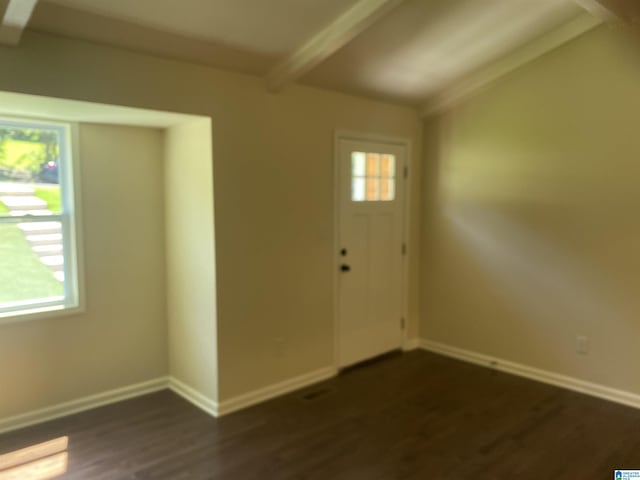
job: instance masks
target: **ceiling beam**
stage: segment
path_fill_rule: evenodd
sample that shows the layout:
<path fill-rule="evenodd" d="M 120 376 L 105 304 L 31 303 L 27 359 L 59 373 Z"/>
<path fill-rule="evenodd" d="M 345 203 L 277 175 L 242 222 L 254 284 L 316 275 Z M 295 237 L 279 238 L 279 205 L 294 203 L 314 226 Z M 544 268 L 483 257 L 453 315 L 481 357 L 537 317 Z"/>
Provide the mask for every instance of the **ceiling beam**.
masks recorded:
<path fill-rule="evenodd" d="M 289 83 L 296 80 L 347 44 L 375 22 L 401 3 L 404 0 L 360 0 L 349 9 L 338 17 L 303 44 L 289 56 L 273 68 L 267 76 L 267 89 L 272 92 L 278 92 Z"/>
<path fill-rule="evenodd" d="M 612 21 L 617 20 L 617 17 L 613 11 L 609 8 L 605 6 L 605 0 L 574 0 L 576 4 L 581 7 L 589 13 L 603 21 Z"/>
<path fill-rule="evenodd" d="M 7 7 L 8 7 L 9 1 L 10 0 L 0 0 L 0 18 L 3 18 Z"/>
<path fill-rule="evenodd" d="M 23 32 L 30 19 L 38 0 L 10 0 L 5 10 L 0 25 L 0 45 L 6 45 L 13 46 L 18 45 Z"/>
<path fill-rule="evenodd" d="M 636 0 L 575 0 L 576 3 L 581 6 L 590 13 L 600 18 L 605 21 L 620 20 L 629 25 L 640 27 L 640 3 Z"/>
<path fill-rule="evenodd" d="M 602 20 L 587 13 L 583 13 L 568 23 L 561 26 L 505 56 L 474 72 L 443 91 L 434 95 L 425 102 L 421 109 L 421 115 L 425 117 L 445 111 L 462 101 L 468 98 L 505 75 L 553 50 L 601 24 Z"/>

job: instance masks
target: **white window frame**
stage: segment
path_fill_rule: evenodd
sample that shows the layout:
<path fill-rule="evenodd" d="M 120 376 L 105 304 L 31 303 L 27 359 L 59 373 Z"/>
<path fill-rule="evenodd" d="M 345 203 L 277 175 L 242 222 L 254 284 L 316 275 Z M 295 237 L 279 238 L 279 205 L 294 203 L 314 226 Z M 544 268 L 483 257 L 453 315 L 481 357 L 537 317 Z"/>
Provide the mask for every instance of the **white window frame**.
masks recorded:
<path fill-rule="evenodd" d="M 16 306 L 0 308 L 0 324 L 72 314 L 84 311 L 83 279 L 81 230 L 79 223 L 81 218 L 80 205 L 80 192 L 78 150 L 78 128 L 77 124 L 47 120 L 18 118 L 0 115 L 0 127 L 9 126 L 36 129 L 57 130 L 60 140 L 59 149 L 60 149 L 58 170 L 61 195 L 61 213 L 48 215 L 5 217 L 0 218 L 0 225 L 33 222 L 57 221 L 61 222 L 64 264 L 64 296 L 58 300 L 38 303 L 16 302 Z"/>

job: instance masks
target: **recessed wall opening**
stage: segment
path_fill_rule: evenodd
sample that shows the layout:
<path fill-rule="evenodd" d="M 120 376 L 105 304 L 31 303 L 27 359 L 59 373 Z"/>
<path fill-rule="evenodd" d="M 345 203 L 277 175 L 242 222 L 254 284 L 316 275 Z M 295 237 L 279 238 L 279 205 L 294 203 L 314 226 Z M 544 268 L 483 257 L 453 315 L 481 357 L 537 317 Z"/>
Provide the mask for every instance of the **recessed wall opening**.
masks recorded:
<path fill-rule="evenodd" d="M 11 235 L 0 237 L 0 248 L 10 240 L 20 247 L 50 284 L 60 288 L 31 297 L 47 297 L 43 306 L 26 311 L 11 306 L 23 297 L 16 291 L 14 302 L 0 300 L 0 323 L 23 324 L 70 339 L 79 330 L 106 343 L 107 324 L 121 321 L 111 355 L 129 355 L 132 373 L 139 362 L 166 366 L 159 374 L 184 387 L 197 390 L 213 405 L 217 400 L 216 282 L 211 118 L 207 117 L 6 92 L 0 92 L 0 118 L 7 119 L 0 128 L 14 136 L 9 160 L 26 164 L 6 171 L 4 182 L 7 192 L 0 194 L 1 229 L 11 228 Z M 33 246 L 28 242 L 34 228 L 57 228 L 40 234 L 58 233 L 60 245 Z M 63 361 L 54 365 L 55 374 L 49 380 L 51 395 L 66 382 Z M 38 258 L 37 250 L 54 250 L 62 264 L 49 266 Z M 114 368 L 112 378 L 120 382 L 117 363 L 101 357 L 100 347 L 91 348 L 105 369 Z M 39 150 L 49 132 L 56 137 L 54 158 L 46 158 L 46 152 Z M 44 207 L 25 211 L 20 202 L 26 199 Z M 72 149 L 75 159 L 71 176 L 71 161 L 62 157 Z M 96 386 L 105 390 L 121 386 L 115 383 Z M 23 196 L 8 191 L 11 186 L 25 191 Z M 24 278 L 24 270 L 7 273 Z M 67 300 L 77 309 L 65 310 Z M 65 209 L 73 210 L 73 217 L 67 218 Z M 21 182 L 12 177 L 24 173 Z"/>

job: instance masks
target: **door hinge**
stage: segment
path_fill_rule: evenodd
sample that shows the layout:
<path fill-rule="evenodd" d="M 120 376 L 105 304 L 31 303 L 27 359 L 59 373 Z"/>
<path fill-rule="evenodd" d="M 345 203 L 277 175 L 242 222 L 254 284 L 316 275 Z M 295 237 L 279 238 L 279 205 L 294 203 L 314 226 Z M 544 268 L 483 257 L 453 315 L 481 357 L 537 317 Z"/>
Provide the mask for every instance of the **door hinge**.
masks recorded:
<path fill-rule="evenodd" d="M 400 319 L 400 325 L 402 330 L 406 329 L 405 328 L 405 319 L 404 317 Z"/>
<path fill-rule="evenodd" d="M 403 243 L 402 246 L 401 251 L 402 255 L 406 255 L 407 253 L 407 247 L 406 243 Z"/>
<path fill-rule="evenodd" d="M 404 166 L 403 173 L 404 178 L 407 179 L 408 177 L 408 173 L 409 169 L 408 166 Z"/>

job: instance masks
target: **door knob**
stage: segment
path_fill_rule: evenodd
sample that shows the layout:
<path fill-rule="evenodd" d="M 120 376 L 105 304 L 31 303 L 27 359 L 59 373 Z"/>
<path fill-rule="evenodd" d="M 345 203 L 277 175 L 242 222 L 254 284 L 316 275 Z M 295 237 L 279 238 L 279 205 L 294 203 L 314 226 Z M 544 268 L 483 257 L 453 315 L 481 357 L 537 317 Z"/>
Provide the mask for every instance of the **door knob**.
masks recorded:
<path fill-rule="evenodd" d="M 340 267 L 340 270 L 343 272 L 349 272 L 351 270 L 350 266 L 346 264 L 342 264 Z"/>

